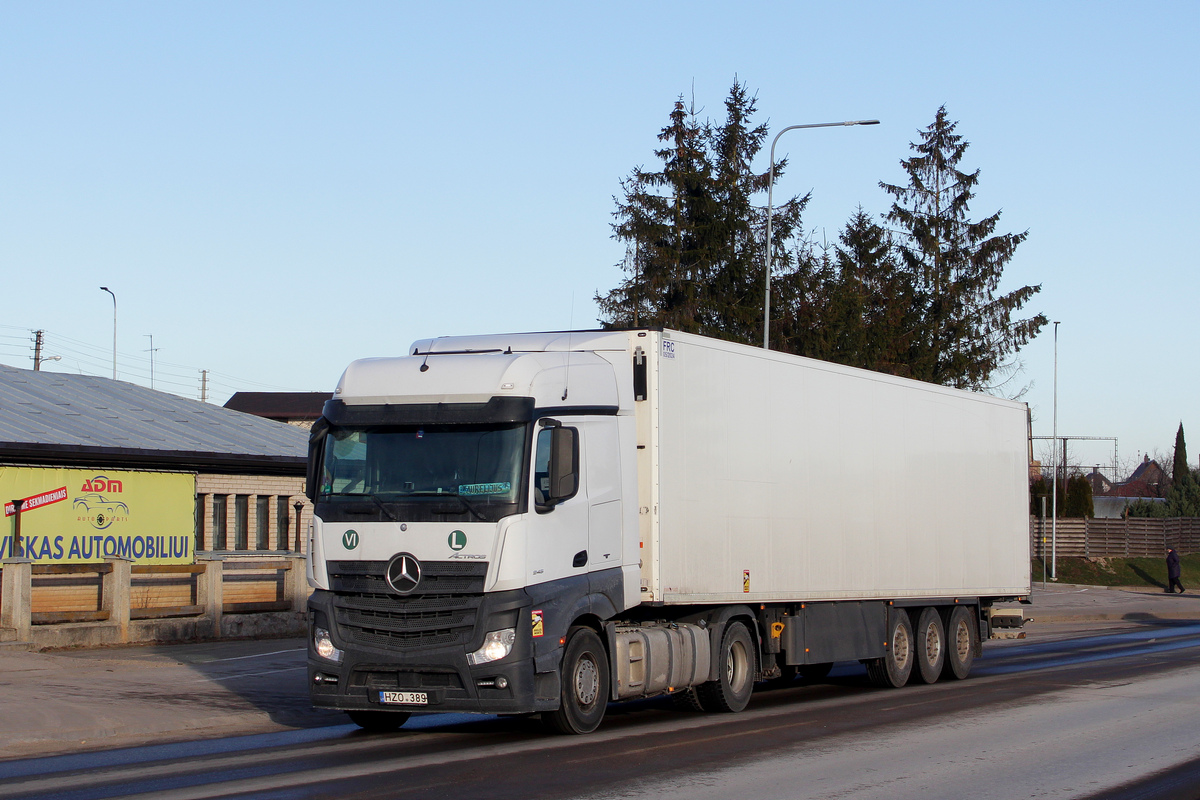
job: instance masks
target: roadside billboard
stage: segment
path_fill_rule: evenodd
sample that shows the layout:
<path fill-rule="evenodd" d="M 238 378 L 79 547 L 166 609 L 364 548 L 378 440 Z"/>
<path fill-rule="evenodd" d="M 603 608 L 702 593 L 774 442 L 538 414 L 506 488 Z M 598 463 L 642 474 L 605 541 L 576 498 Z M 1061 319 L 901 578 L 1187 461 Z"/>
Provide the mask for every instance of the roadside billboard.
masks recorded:
<path fill-rule="evenodd" d="M 137 564 L 177 564 L 193 562 L 195 478 L 194 474 L 0 466 L 0 498 L 4 505 L 4 520 L 0 542 L 0 558 L 12 558 L 16 499 L 23 500 L 21 514 L 21 554 L 37 563 L 60 564 L 97 562 L 113 556 L 127 557 Z"/>

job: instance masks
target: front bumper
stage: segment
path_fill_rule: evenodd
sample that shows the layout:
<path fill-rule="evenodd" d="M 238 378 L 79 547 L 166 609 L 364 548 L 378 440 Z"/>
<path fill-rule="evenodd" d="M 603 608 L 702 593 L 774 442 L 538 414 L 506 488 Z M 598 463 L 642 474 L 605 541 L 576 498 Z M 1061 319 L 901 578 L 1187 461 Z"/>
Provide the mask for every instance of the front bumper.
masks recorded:
<path fill-rule="evenodd" d="M 482 595 L 472 628 L 458 636 L 428 636 L 420 640 L 396 638 L 397 647 L 379 637 L 358 635 L 347 626 L 338 624 L 338 612 L 332 592 L 318 590 L 309 598 L 308 679 L 313 706 L 343 710 L 388 710 L 418 712 L 469 712 L 495 714 L 513 714 L 547 710 L 557 706 L 557 692 L 538 703 L 531 641 L 530 600 L 523 590 Z M 517 636 L 509 656 L 481 665 L 468 665 L 466 655 L 482 646 L 486 632 L 515 627 Z M 328 629 L 335 645 L 344 653 L 340 664 L 316 655 L 311 634 L 314 625 Z M 381 704 L 382 691 L 421 692 L 428 698 L 428 705 Z M 445 638 L 458 638 L 453 643 L 438 643 Z M 371 640 L 367 644 L 354 638 Z"/>

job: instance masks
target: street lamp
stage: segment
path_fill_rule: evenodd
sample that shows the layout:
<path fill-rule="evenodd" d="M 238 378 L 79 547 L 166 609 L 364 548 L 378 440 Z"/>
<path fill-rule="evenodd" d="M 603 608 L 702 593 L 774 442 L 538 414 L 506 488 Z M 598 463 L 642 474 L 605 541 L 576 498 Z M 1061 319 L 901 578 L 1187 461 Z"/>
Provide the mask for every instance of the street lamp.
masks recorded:
<path fill-rule="evenodd" d="M 873 125 L 879 124 L 879 120 L 860 120 L 829 123 L 795 125 L 783 128 L 773 139 L 770 152 L 770 169 L 768 189 L 768 198 L 766 240 L 766 262 L 764 312 L 764 349 L 769 349 L 769 319 L 771 274 L 773 265 L 772 242 L 772 211 L 774 172 L 774 152 L 777 141 L 785 132 L 796 129 L 844 126 Z"/>
<path fill-rule="evenodd" d="M 1054 321 L 1054 360 L 1053 383 L 1053 433 L 1052 450 L 1053 454 L 1052 463 L 1054 471 L 1052 479 L 1052 552 L 1050 576 L 1052 581 L 1056 581 L 1056 538 L 1057 516 L 1057 493 L 1058 459 L 1057 414 L 1057 337 L 1059 321 Z"/>
<path fill-rule="evenodd" d="M 117 377 L 117 302 L 115 294 L 107 287 L 102 286 L 100 289 L 112 295 L 114 307 L 113 318 L 113 374 L 112 376 L 115 381 Z"/>
<path fill-rule="evenodd" d="M 301 527 L 301 513 L 304 506 L 303 502 L 298 501 L 293 504 L 296 515 L 295 548 L 295 552 L 299 553 L 302 552 Z"/>

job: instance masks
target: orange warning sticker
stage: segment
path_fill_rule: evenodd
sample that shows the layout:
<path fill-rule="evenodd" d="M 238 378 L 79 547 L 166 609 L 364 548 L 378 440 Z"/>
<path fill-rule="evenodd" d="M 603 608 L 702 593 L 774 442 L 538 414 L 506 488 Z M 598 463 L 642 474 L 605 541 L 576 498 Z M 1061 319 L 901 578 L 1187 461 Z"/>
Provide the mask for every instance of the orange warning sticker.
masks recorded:
<path fill-rule="evenodd" d="M 743 593 L 750 593 L 750 570 L 743 570 Z"/>
<path fill-rule="evenodd" d="M 533 637 L 540 637 L 544 635 L 543 614 L 543 610 L 531 610 L 532 634 Z"/>

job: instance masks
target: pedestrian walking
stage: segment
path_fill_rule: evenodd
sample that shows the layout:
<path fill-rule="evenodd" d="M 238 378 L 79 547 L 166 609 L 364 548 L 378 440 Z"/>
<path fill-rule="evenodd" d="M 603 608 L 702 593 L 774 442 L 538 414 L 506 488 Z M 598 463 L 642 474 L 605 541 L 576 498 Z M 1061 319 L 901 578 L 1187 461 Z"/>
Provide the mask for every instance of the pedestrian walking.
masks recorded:
<path fill-rule="evenodd" d="M 1165 591 L 1168 593 L 1173 593 L 1177 585 L 1179 593 L 1184 593 L 1185 590 L 1180 581 L 1180 563 L 1179 556 L 1173 548 L 1167 548 L 1166 562 L 1169 584 Z"/>

